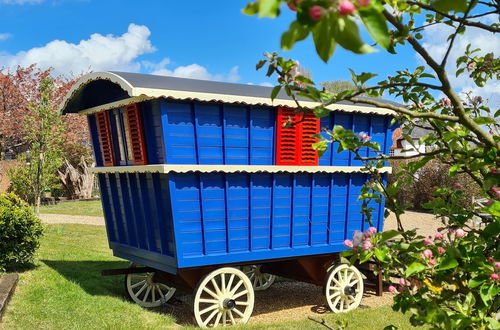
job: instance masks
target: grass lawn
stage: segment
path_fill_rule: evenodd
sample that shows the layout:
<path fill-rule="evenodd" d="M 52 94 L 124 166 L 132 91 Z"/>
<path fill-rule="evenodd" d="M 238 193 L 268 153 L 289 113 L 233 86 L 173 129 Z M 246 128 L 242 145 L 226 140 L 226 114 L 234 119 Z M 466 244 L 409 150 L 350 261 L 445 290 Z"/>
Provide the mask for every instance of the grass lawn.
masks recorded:
<path fill-rule="evenodd" d="M 103 216 L 102 206 L 101 201 L 79 201 L 61 202 L 55 205 L 40 206 L 40 213 L 55 214 L 77 215 L 86 216 Z"/>
<path fill-rule="evenodd" d="M 183 327 L 183 324 L 177 326 L 175 318 L 166 313 L 145 310 L 126 300 L 122 276 L 101 277 L 100 272 L 105 269 L 125 267 L 127 262 L 112 256 L 108 247 L 104 226 L 70 225 L 48 225 L 38 256 L 38 261 L 35 268 L 20 273 L 20 280 L 14 296 L 6 311 L 0 328 L 11 329 L 143 329 Z M 348 320 L 348 329 L 383 329 L 385 325 L 392 323 L 402 329 L 411 329 L 407 317 L 394 312 L 388 307 L 368 309 L 359 309 L 350 313 L 339 315 L 331 314 L 319 315 L 318 319 L 324 318 L 332 327 L 336 320 L 343 319 Z M 305 319 L 301 321 L 275 323 L 271 325 L 252 325 L 237 327 L 253 329 L 325 329 L 324 327 L 309 320 Z"/>

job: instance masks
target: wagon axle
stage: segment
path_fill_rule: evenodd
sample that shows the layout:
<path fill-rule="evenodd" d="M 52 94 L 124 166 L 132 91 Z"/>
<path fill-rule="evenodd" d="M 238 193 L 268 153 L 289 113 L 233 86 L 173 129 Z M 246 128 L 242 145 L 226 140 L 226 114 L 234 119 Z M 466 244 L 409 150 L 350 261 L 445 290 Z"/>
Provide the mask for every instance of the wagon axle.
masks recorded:
<path fill-rule="evenodd" d="M 222 304 L 224 309 L 233 310 L 236 306 L 236 301 L 233 299 L 225 299 Z"/>

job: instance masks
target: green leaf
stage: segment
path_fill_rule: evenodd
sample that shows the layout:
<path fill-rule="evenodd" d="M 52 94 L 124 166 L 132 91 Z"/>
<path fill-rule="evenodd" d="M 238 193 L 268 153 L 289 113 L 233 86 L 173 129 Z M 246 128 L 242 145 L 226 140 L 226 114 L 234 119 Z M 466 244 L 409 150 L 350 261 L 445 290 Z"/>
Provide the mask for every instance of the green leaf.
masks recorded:
<path fill-rule="evenodd" d="M 390 260 L 389 253 L 388 255 L 389 249 L 388 247 L 385 247 L 381 249 L 375 249 L 374 252 L 375 256 L 379 261 L 384 262 L 389 262 Z"/>
<path fill-rule="evenodd" d="M 494 118 L 488 117 L 477 117 L 473 119 L 476 124 L 481 125 L 492 124 L 496 124 L 496 122 Z"/>
<path fill-rule="evenodd" d="M 369 33 L 378 44 L 385 49 L 388 50 L 390 46 L 390 37 L 387 25 L 385 18 L 381 12 L 372 6 L 368 6 L 358 10 L 360 17 Z"/>
<path fill-rule="evenodd" d="M 279 10 L 280 2 L 275 0 L 259 0 L 259 1 L 255 3 L 258 4 L 259 10 L 259 17 L 267 17 L 274 18 L 278 16 L 280 11 Z"/>
<path fill-rule="evenodd" d="M 273 100 L 274 102 L 274 100 L 277 96 L 280 91 L 282 86 L 281 85 L 277 85 L 279 86 L 275 86 L 272 90 L 271 95 L 271 100 Z"/>
<path fill-rule="evenodd" d="M 405 273 L 406 277 L 409 277 L 414 274 L 422 271 L 426 269 L 426 266 L 418 262 L 414 262 L 406 269 Z"/>
<path fill-rule="evenodd" d="M 264 66 L 267 61 L 265 60 L 260 60 L 256 65 L 256 70 L 258 70 Z"/>
<path fill-rule="evenodd" d="M 386 230 L 388 231 L 383 231 L 380 235 L 380 242 L 384 242 L 393 238 L 401 234 L 400 233 L 400 232 L 396 230 Z"/>
<path fill-rule="evenodd" d="M 359 30 L 356 24 L 351 18 L 347 17 L 341 17 L 331 14 L 332 18 L 330 22 L 334 39 L 344 48 L 358 54 L 368 53 L 375 52 L 376 50 L 362 41 L 359 32 Z"/>
<path fill-rule="evenodd" d="M 458 266 L 458 262 L 457 261 L 454 257 L 450 256 L 448 256 L 443 260 L 441 261 L 439 265 L 436 269 L 439 270 L 445 270 L 454 268 Z"/>
<path fill-rule="evenodd" d="M 496 236 L 500 235 L 500 220 L 497 218 L 492 222 L 485 227 L 481 234 L 485 239 L 489 239 Z M 498 214 L 492 214 L 494 213 L 487 209 L 490 213 L 497 217 L 500 217 L 500 202 L 496 201 L 491 205 L 488 207 L 491 207 L 496 204 L 496 209 L 497 207 L 496 213 Z"/>
<path fill-rule="evenodd" d="M 325 63 L 331 58 L 336 47 L 336 43 L 333 37 L 332 30 L 332 26 L 329 19 L 321 19 L 312 31 L 314 44 L 315 44 L 316 52 Z"/>
<path fill-rule="evenodd" d="M 474 288 L 480 285 L 486 280 L 488 279 L 488 276 L 484 275 L 481 275 L 474 278 L 470 279 L 468 284 L 469 288 Z"/>
<path fill-rule="evenodd" d="M 451 11 L 460 12 L 464 12 L 467 10 L 468 2 L 467 0 L 434 0 L 431 5 L 437 9 L 442 12 L 447 12 Z"/>
<path fill-rule="evenodd" d="M 309 30 L 305 27 L 296 21 L 291 23 L 291 24 L 288 30 L 282 34 L 281 39 L 281 48 L 284 50 L 291 50 L 296 42 L 300 41 L 306 38 L 309 34 Z"/>

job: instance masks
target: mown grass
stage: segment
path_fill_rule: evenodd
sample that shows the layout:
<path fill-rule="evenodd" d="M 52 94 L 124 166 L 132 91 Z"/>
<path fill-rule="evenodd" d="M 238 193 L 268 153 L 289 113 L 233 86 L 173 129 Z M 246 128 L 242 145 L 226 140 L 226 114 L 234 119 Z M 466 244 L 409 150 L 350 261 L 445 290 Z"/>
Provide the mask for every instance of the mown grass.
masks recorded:
<path fill-rule="evenodd" d="M 146 310 L 126 300 L 122 276 L 102 277 L 101 270 L 126 267 L 127 261 L 113 257 L 107 243 L 104 227 L 95 226 L 63 224 L 65 225 L 48 225 L 38 255 L 38 260 L 34 268 L 20 273 L 20 282 L 3 318 L 0 328 L 7 329 L 158 329 L 177 327 L 194 328 L 183 324 L 176 324 L 175 318 L 169 314 Z M 382 329 L 389 324 L 394 324 L 400 329 L 411 329 L 406 316 L 394 312 L 388 307 L 368 309 L 359 309 L 350 313 L 341 315 L 329 314 L 319 315 L 317 319 L 324 319 L 330 325 L 334 327 L 336 320 L 347 320 L 349 329 Z M 236 328 L 261 329 L 325 329 L 325 327 L 310 320 L 305 319 L 300 321 L 280 322 L 272 324 L 240 326 Z M 276 299 L 286 299 L 285 295 Z"/>
<path fill-rule="evenodd" d="M 84 216 L 103 216 L 102 206 L 101 201 L 79 201 L 61 202 L 55 205 L 40 206 L 40 213 L 53 214 L 77 215 Z"/>

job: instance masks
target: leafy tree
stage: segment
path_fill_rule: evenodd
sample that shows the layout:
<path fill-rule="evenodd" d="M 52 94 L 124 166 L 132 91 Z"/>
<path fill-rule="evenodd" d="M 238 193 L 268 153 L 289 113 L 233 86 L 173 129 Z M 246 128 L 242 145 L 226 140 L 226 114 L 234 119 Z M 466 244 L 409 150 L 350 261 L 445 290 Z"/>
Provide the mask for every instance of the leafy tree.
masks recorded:
<path fill-rule="evenodd" d="M 461 97 L 452 83 L 447 64 L 460 36 L 470 27 L 498 34 L 499 1 L 466 0 L 410 0 L 406 1 L 354 0 L 329 1 L 323 0 L 260 0 L 248 4 L 244 13 L 277 18 L 282 2 L 298 14 L 281 39 L 281 47 L 286 50 L 312 33 L 317 54 L 326 62 L 332 56 L 337 45 L 356 53 L 369 53 L 377 50 L 361 40 L 359 26 L 364 27 L 375 43 L 390 54 L 394 54 L 402 47 L 411 48 L 426 64 L 410 70 L 403 69 L 373 85 L 367 85 L 377 74 L 351 72 L 355 90 L 336 92 L 318 89 L 312 80 L 297 73 L 295 60 L 287 60 L 275 53 L 269 54 L 256 65 L 258 69 L 268 64 L 268 76 L 277 73 L 280 79 L 271 97 L 282 88 L 299 103 L 298 111 L 311 111 L 301 107 L 297 96 L 307 97 L 319 103 L 313 110 L 319 117 L 327 114 L 325 107 L 344 99 L 392 110 L 396 120 L 410 131 L 419 125 L 432 128 L 431 132 L 419 140 L 430 149 L 412 157 L 390 157 L 381 153 L 379 145 L 370 141 L 370 137 L 365 133 L 358 135 L 340 126 L 324 132 L 315 146 L 320 154 L 333 142 L 339 142 L 339 151 L 349 150 L 363 163 L 371 178 L 365 185 L 359 198 L 363 201 L 363 213 L 366 221 L 371 222 L 370 201 L 385 199 L 387 209 L 395 214 L 399 230 L 376 234 L 372 227 L 367 233 L 356 233 L 354 238 L 344 243 L 353 248 L 344 254 L 352 262 L 374 260 L 389 282 L 389 275 L 396 274 L 400 277 L 399 284 L 389 287 L 395 294 L 393 309 L 410 314 L 413 325 L 429 324 L 432 328 L 453 329 L 499 329 L 498 312 L 500 308 L 499 285 L 500 261 L 500 177 L 498 170 L 500 163 L 499 111 L 488 107 L 481 95 L 469 93 Z M 481 188 L 480 195 L 487 201 L 477 209 L 463 208 L 464 193 L 460 187 L 435 189 L 433 200 L 424 205 L 442 221 L 442 228 L 432 237 L 420 237 L 414 229 L 406 230 L 401 218 L 407 206 L 398 201 L 398 190 L 413 181 L 418 170 L 434 158 L 449 166 L 448 176 L 467 175 Z M 451 74 L 474 82 L 478 90 L 488 82 L 500 78 L 500 60 L 492 53 L 484 53 L 470 44 L 457 60 Z M 433 57 L 422 44 L 422 32 L 434 25 L 444 26 L 450 31 L 444 53 L 439 57 Z M 396 180 L 385 187 L 379 171 L 390 158 L 407 159 Z M 408 107 L 385 103 L 381 100 L 357 97 L 363 93 L 378 97 L 387 93 L 402 100 Z M 367 149 L 373 150 L 377 157 L 368 157 Z M 405 133 L 404 138 L 412 145 L 412 139 Z"/>
<path fill-rule="evenodd" d="M 320 85 L 328 91 L 332 93 L 339 93 L 343 92 L 347 90 L 352 90 L 356 89 L 356 87 L 351 81 L 343 80 L 333 80 L 335 81 L 330 81 L 322 82 Z"/>
<path fill-rule="evenodd" d="M 45 189 L 50 187 L 56 180 L 56 171 L 62 164 L 62 145 L 64 141 L 64 130 L 60 115 L 54 107 L 53 96 L 55 89 L 53 80 L 46 76 L 42 81 L 39 87 L 39 98 L 31 102 L 29 106 L 31 111 L 24 119 L 24 140 L 29 147 L 29 150 L 21 160 L 24 161 L 24 164 L 10 172 L 10 179 L 13 185 L 12 190 L 16 193 L 35 206 L 35 211 L 38 216 L 42 193 Z"/>

